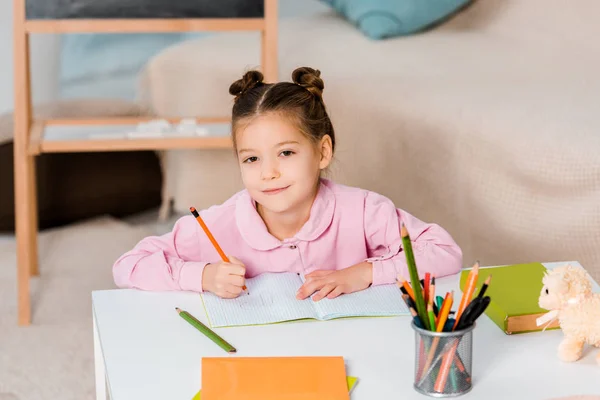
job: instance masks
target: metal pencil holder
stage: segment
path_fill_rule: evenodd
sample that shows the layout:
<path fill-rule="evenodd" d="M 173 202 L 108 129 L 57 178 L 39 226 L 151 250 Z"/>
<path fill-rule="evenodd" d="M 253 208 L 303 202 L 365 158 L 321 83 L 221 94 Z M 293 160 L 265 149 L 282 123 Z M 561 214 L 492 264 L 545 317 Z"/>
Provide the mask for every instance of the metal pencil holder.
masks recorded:
<path fill-rule="evenodd" d="M 433 332 L 418 327 L 413 320 L 411 325 L 415 332 L 415 363 L 414 386 L 415 390 L 425 395 L 433 397 L 453 397 L 462 395 L 470 391 L 472 387 L 472 334 L 475 324 L 459 331 L 445 332 Z"/>

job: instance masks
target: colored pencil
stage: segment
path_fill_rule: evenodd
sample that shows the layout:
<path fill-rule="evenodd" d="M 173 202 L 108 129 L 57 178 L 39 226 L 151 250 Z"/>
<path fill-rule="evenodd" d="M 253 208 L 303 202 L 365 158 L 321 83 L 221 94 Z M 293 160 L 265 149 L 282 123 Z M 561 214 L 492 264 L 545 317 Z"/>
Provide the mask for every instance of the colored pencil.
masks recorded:
<path fill-rule="evenodd" d="M 431 280 L 431 284 L 429 286 L 429 291 L 428 295 L 434 305 L 435 306 L 436 306 L 435 299 L 435 276 L 432 276 Z"/>
<path fill-rule="evenodd" d="M 441 393 L 444 389 L 449 375 L 452 362 L 455 358 L 458 341 L 449 349 L 449 351 L 444 354 L 437 378 L 434 385 L 434 391 Z"/>
<path fill-rule="evenodd" d="M 412 305 L 410 301 L 410 298 L 408 294 L 402 294 L 402 297 L 404 301 L 409 309 L 413 306 Z"/>
<path fill-rule="evenodd" d="M 458 325 L 457 329 L 460 330 L 464 329 L 472 325 L 486 309 L 490 302 L 490 296 L 486 296 L 482 298 L 477 297 L 471 302 L 463 314 L 461 321 Z"/>
<path fill-rule="evenodd" d="M 472 299 L 478 277 L 479 265 L 477 261 L 469 273 L 465 287 L 465 290 L 462 297 L 457 311 L 454 328 L 455 329 L 459 322 L 463 312 Z"/>
<path fill-rule="evenodd" d="M 436 331 L 435 319 L 433 311 L 433 307 L 432 302 L 430 302 L 427 307 L 428 316 L 429 318 L 430 330 L 432 331 Z"/>
<path fill-rule="evenodd" d="M 423 286 L 424 292 L 424 300 L 427 305 L 429 303 L 430 281 L 430 274 L 431 273 L 427 272 L 425 274 Z"/>
<path fill-rule="evenodd" d="M 442 332 L 450 311 L 453 301 L 453 291 L 447 294 L 440 311 L 438 319 L 435 323 L 436 327 L 436 332 Z M 427 371 L 431 365 L 440 339 L 438 336 L 433 339 L 431 350 L 430 348 L 429 354 L 423 369 L 423 374 Z"/>
<path fill-rule="evenodd" d="M 216 240 L 203 220 L 197 211 L 194 207 L 190 207 L 190 211 L 196 219 L 209 239 L 216 250 L 219 254 L 223 262 L 229 263 L 230 261 L 229 259 L 223 251 Z M 245 284 L 242 288 L 247 294 L 247 288 Z"/>
<path fill-rule="evenodd" d="M 453 329 L 454 331 L 460 322 L 462 314 L 472 299 L 478 275 L 479 267 L 479 263 L 477 261 L 469 273 L 461 301 L 457 311 L 455 322 Z M 433 389 L 437 392 L 442 392 L 446 384 L 449 375 L 452 362 L 455 358 L 455 353 L 458 345 L 458 341 L 444 357 Z"/>
<path fill-rule="evenodd" d="M 484 295 L 490 283 L 491 283 L 492 275 L 490 274 L 486 280 L 485 280 L 483 285 L 479 292 L 477 297 L 479 298 L 483 298 Z"/>
<path fill-rule="evenodd" d="M 440 325 L 439 324 L 439 321 L 443 311 L 445 308 L 451 293 L 453 297 L 453 295 L 454 291 L 446 293 L 445 299 L 444 297 L 439 307 L 440 311 L 437 318 L 436 319 L 436 326 Z"/>
<path fill-rule="evenodd" d="M 414 298 L 417 308 L 417 313 L 422 320 L 426 329 L 429 330 L 429 321 L 427 317 L 426 306 L 425 304 L 416 266 L 410 237 L 406 227 L 402 221 L 401 226 L 401 235 L 403 246 L 403 248 L 407 262 L 410 277 L 415 298 Z"/>
<path fill-rule="evenodd" d="M 185 320 L 191 325 L 197 329 L 206 336 L 210 339 L 216 344 L 229 353 L 235 353 L 237 350 L 231 345 L 205 325 L 190 314 L 186 311 L 176 308 L 177 313 Z"/>
<path fill-rule="evenodd" d="M 415 298 L 414 292 L 411 287 L 407 280 L 400 274 L 397 277 L 397 285 L 402 289 L 400 290 L 404 289 L 403 292 L 406 292 L 414 302 Z"/>
<path fill-rule="evenodd" d="M 447 294 L 447 295 L 446 299 L 445 299 L 441 309 L 440 312 L 438 320 L 436 323 L 437 327 L 437 332 L 442 332 L 444 326 L 449 315 L 449 313 L 453 303 L 453 300 L 454 292 L 452 291 Z"/>
<path fill-rule="evenodd" d="M 441 310 L 444 299 L 442 296 L 437 295 L 436 298 L 436 303 L 439 310 Z"/>

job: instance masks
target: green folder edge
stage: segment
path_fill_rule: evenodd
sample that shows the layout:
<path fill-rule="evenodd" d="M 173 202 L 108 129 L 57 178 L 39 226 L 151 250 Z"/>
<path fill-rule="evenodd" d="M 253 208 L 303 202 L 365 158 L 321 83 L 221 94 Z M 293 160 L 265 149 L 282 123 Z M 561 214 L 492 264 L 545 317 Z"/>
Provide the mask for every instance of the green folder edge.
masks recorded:
<path fill-rule="evenodd" d="M 356 377 L 351 376 L 347 376 L 347 381 L 348 391 L 351 392 L 354 387 L 356 383 L 358 378 Z M 191 399 L 194 400 L 201 400 L 201 391 L 200 391 Z"/>

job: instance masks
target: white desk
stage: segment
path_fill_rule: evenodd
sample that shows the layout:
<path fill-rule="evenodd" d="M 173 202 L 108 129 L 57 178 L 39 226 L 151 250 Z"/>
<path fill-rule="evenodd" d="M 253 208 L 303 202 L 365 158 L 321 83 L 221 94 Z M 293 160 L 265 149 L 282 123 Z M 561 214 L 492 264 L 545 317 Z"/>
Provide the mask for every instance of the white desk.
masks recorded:
<path fill-rule="evenodd" d="M 128 290 L 93 291 L 93 301 L 97 395 L 103 400 L 107 394 L 114 400 L 190 400 L 201 387 L 201 357 L 206 356 L 230 356 L 181 318 L 175 311 L 176 306 L 188 311 L 204 323 L 208 323 L 198 294 L 178 292 L 157 293 Z M 413 390 L 414 334 L 408 317 L 339 320 L 324 322 L 296 322 L 264 326 L 214 329 L 226 340 L 238 349 L 236 356 L 334 355 L 345 357 L 348 375 L 357 376 L 359 380 L 351 396 L 352 400 L 423 399 L 429 398 Z M 555 354 L 563 334 L 558 330 L 507 336 L 484 315 L 479 320 L 473 336 L 473 389 L 460 399 L 541 399 L 578 394 L 600 394 L 598 379 L 600 368 L 595 361 L 595 351 L 586 350 L 583 359 L 573 364 L 562 363 Z M 458 276 L 436 279 L 436 292 L 440 294 L 452 289 L 459 295 Z"/>

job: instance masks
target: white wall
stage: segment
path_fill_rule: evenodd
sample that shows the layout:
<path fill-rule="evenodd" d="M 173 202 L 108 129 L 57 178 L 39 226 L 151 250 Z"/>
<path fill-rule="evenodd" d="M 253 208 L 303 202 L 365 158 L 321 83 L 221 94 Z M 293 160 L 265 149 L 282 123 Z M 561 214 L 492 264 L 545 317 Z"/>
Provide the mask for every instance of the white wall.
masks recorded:
<path fill-rule="evenodd" d="M 31 57 L 32 91 L 34 104 L 49 101 L 56 98 L 58 94 L 58 82 L 59 60 L 58 56 L 60 39 L 59 35 L 36 34 L 31 36 Z M 13 58 L 12 31 L 13 27 L 12 18 L 12 0 L 0 0 L 0 114 L 13 109 Z"/>

